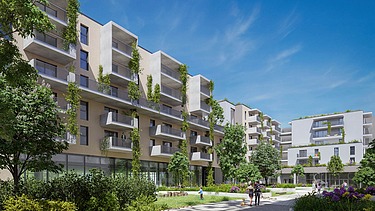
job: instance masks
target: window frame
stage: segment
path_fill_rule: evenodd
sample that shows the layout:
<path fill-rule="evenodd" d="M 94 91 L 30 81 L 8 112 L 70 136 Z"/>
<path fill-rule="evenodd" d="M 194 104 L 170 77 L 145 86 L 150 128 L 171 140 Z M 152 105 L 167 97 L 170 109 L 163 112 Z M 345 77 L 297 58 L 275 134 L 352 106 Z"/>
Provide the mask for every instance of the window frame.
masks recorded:
<path fill-rule="evenodd" d="M 80 42 L 86 45 L 89 45 L 89 27 L 86 26 L 82 24 L 80 24 Z M 86 33 L 83 33 L 84 30 L 81 29 L 85 29 Z"/>
<path fill-rule="evenodd" d="M 81 125 L 80 126 L 80 145 L 88 146 L 89 144 L 89 127 Z M 84 132 L 86 132 L 84 135 L 82 131 L 83 127 L 86 131 Z M 84 137 L 86 137 L 86 140 L 83 140 Z"/>
<path fill-rule="evenodd" d="M 81 49 L 80 52 L 80 68 L 84 70 L 87 70 L 88 72 L 89 68 L 89 52 L 85 51 Z M 87 55 L 85 56 L 86 58 L 83 57 L 84 53 L 85 54 Z"/>

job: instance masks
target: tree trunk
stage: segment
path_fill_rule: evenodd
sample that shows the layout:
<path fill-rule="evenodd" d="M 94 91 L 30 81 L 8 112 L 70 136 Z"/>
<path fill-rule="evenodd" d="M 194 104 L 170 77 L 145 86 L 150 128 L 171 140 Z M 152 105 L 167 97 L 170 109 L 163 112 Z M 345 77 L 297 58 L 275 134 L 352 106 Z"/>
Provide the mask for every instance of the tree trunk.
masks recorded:
<path fill-rule="evenodd" d="M 268 177 L 265 177 L 265 184 L 267 187 L 268 183 Z"/>
<path fill-rule="evenodd" d="M 12 176 L 13 176 L 14 183 L 14 187 L 13 191 L 14 195 L 18 195 L 19 191 L 19 184 L 20 178 L 18 174 L 18 167 L 16 164 L 13 168 Z"/>

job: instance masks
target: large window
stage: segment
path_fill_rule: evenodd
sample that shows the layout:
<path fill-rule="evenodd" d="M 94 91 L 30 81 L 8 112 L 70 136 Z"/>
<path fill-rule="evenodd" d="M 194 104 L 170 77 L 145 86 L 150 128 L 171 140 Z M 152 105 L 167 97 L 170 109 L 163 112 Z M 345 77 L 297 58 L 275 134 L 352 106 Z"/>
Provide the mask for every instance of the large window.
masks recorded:
<path fill-rule="evenodd" d="M 350 155 L 355 155 L 355 146 L 350 146 Z"/>
<path fill-rule="evenodd" d="M 38 71 L 41 75 L 42 74 L 54 77 L 56 78 L 57 76 L 57 66 L 55 65 L 50 64 L 46 62 L 40 60 L 36 60 L 36 64 L 35 67 Z"/>
<path fill-rule="evenodd" d="M 88 120 L 88 102 L 82 101 L 80 103 L 80 119 L 83 120 Z"/>
<path fill-rule="evenodd" d="M 340 148 L 336 147 L 334 149 L 334 156 L 339 156 L 339 149 Z"/>
<path fill-rule="evenodd" d="M 85 70 L 89 70 L 88 56 L 88 52 L 81 50 L 80 53 L 80 68 L 84 69 Z"/>
<path fill-rule="evenodd" d="M 88 45 L 88 27 L 87 27 L 83 25 L 81 25 L 80 28 L 80 33 L 81 43 Z"/>
<path fill-rule="evenodd" d="M 84 126 L 80 126 L 80 145 L 88 145 L 88 127 Z"/>

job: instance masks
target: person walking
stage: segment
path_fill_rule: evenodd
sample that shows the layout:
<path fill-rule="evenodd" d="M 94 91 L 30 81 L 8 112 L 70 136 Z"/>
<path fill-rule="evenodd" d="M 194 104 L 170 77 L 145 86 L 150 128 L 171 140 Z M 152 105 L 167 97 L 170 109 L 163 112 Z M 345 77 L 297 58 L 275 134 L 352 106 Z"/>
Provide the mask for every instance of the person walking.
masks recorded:
<path fill-rule="evenodd" d="M 255 206 L 259 205 L 257 206 L 259 206 L 260 200 L 261 190 L 259 182 L 257 181 L 255 184 L 255 190 L 254 188 L 255 198 Z"/>
<path fill-rule="evenodd" d="M 318 182 L 317 187 L 318 193 L 320 193 L 322 186 L 320 182 Z"/>
<path fill-rule="evenodd" d="M 203 190 L 201 185 L 200 188 L 199 192 L 200 196 L 200 199 L 203 200 Z"/>
<path fill-rule="evenodd" d="M 253 188 L 252 183 L 250 180 L 249 185 L 247 188 L 249 196 L 250 203 L 249 206 L 252 206 L 252 204 L 254 193 L 254 186 Z"/>

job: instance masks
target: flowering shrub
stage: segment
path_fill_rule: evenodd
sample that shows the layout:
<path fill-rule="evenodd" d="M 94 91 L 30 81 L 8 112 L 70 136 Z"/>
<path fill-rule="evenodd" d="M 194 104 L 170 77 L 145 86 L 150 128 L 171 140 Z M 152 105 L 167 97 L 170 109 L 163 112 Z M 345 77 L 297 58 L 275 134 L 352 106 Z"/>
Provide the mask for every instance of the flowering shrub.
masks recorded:
<path fill-rule="evenodd" d="M 354 201 L 362 199 L 364 196 L 364 194 L 361 194 L 355 191 L 353 187 L 349 187 L 347 191 L 344 187 L 340 188 L 340 189 L 337 188 L 332 192 L 323 191 L 323 197 L 328 198 L 332 201 L 336 202 L 341 200 L 342 199 Z"/>
<path fill-rule="evenodd" d="M 367 187 L 367 188 L 365 192 L 366 194 L 375 195 L 375 187 L 371 186 Z"/>
<path fill-rule="evenodd" d="M 231 193 L 236 193 L 240 191 L 240 188 L 236 186 L 232 186 L 230 190 Z"/>

